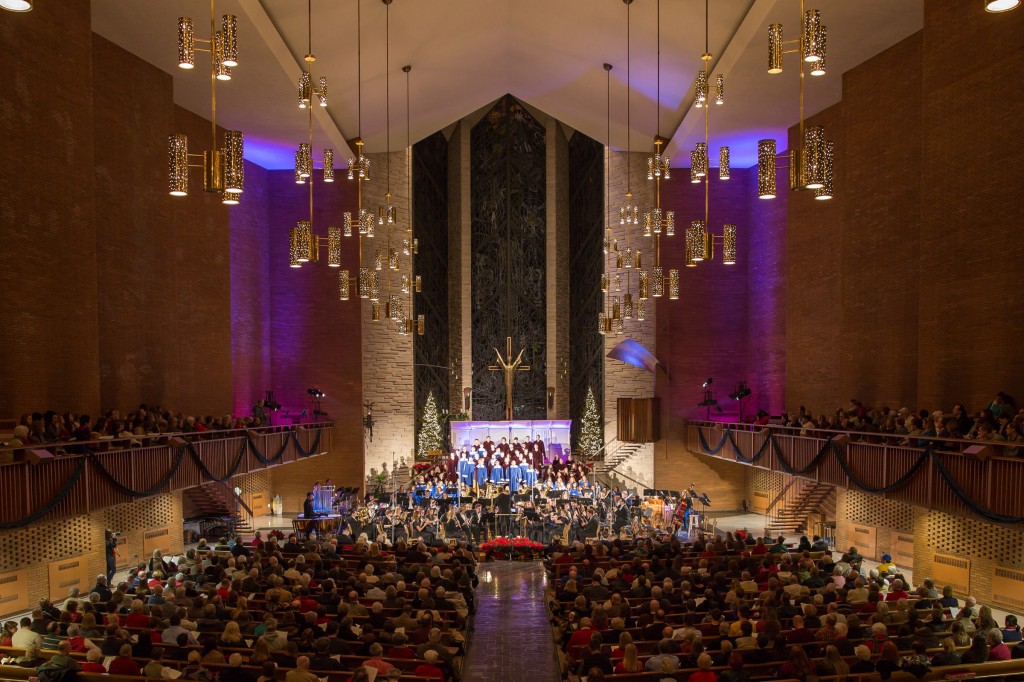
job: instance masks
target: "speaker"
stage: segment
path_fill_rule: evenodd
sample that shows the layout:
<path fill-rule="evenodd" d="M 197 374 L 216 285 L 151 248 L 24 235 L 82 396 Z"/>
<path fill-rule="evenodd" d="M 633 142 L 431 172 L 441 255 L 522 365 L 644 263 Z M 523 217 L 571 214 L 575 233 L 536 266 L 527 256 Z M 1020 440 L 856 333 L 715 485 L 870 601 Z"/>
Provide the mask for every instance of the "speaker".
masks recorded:
<path fill-rule="evenodd" d="M 25 460 L 34 465 L 39 464 L 40 462 L 54 459 L 54 454 L 46 450 L 36 449 L 25 451 Z"/>
<path fill-rule="evenodd" d="M 186 441 L 178 435 L 173 437 L 168 440 L 168 445 L 172 447 L 182 447 L 186 445 Z"/>

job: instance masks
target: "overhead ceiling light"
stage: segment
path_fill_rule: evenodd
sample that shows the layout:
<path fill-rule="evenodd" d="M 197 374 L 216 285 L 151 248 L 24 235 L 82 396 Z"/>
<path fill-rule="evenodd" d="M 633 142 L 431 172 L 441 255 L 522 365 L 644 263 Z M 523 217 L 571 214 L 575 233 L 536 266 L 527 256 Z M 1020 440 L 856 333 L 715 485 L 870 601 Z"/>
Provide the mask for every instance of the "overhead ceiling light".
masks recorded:
<path fill-rule="evenodd" d="M 33 9 L 32 0 L 0 0 L 0 8 L 14 12 L 27 12 Z"/>
<path fill-rule="evenodd" d="M 1021 0 L 985 0 L 985 11 L 993 13 L 998 13 L 1008 11 L 1016 8 L 1021 4 Z"/>
<path fill-rule="evenodd" d="M 198 167 L 203 169 L 204 191 L 221 194 L 222 204 L 237 205 L 244 188 L 244 137 L 241 131 L 225 130 L 223 145 L 219 148 L 216 118 L 216 80 L 231 80 L 231 67 L 238 66 L 237 19 L 234 15 L 222 15 L 220 31 L 216 30 L 216 17 L 214 5 L 211 1 L 210 14 L 210 38 L 206 40 L 195 37 L 193 19 L 181 16 L 178 21 L 178 66 L 189 71 L 195 67 L 196 42 L 207 43 L 209 48 L 199 50 L 209 52 L 211 57 L 211 148 L 200 153 L 189 153 L 188 137 L 183 134 L 171 134 L 168 139 L 168 189 L 171 196 L 187 196 L 189 191 L 189 168 Z M 202 163 L 190 163 L 190 159 L 201 159 Z"/>

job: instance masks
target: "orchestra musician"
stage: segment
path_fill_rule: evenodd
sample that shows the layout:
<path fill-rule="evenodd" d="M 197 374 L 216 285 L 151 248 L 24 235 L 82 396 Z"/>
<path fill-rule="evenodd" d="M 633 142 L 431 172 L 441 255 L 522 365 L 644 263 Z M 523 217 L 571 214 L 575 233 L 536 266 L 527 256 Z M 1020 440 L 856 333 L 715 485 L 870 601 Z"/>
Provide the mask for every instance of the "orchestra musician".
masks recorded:
<path fill-rule="evenodd" d="M 512 499 L 509 493 L 508 486 L 503 486 L 500 492 L 494 499 L 493 505 L 497 516 L 497 535 L 502 536 L 510 535 L 510 519 L 512 504 Z"/>

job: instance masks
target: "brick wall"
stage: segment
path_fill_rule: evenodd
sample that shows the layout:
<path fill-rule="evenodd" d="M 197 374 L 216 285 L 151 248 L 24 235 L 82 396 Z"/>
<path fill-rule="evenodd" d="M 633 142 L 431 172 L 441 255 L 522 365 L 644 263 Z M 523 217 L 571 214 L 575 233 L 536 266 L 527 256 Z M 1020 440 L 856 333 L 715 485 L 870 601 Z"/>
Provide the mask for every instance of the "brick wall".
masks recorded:
<path fill-rule="evenodd" d="M 261 295 L 268 296 L 271 313 L 269 344 L 275 397 L 284 406 L 276 418 L 281 419 L 286 411 L 296 417 L 305 408 L 313 415 L 306 389 L 315 387 L 327 393 L 321 405 L 336 424 L 331 453 L 324 457 L 275 469 L 271 477 L 272 492 L 283 495 L 286 510 L 297 510 L 314 480 L 330 478 L 338 485 L 360 486 L 363 478 L 362 381 L 361 316 L 359 299 L 354 294 L 349 301 L 339 301 L 338 272 L 323 261 L 296 269 L 288 267 L 288 230 L 299 220 L 308 219 L 308 186 L 296 186 L 293 171 L 268 171 L 269 210 L 267 214 L 269 276 Z M 341 225 L 343 211 L 355 211 L 355 185 L 342 175 L 331 185 L 316 179 L 314 190 L 314 232 L 325 237 L 327 225 Z M 358 268 L 355 236 L 343 240 L 342 267 L 348 269 L 354 283 Z"/>
<path fill-rule="evenodd" d="M 1017 226 L 1024 211 L 1024 194 L 1019 187 L 1024 172 L 1024 137 L 1020 133 L 1020 121 L 1024 119 L 1024 91 L 1019 87 L 1024 65 L 1024 11 L 990 15 L 968 0 L 954 0 L 942 3 L 925 3 L 923 50 L 924 71 L 921 110 L 921 228 L 918 238 L 919 271 L 918 402 L 926 406 L 962 401 L 975 410 L 985 405 L 995 391 L 1004 389 L 1020 398 L 1024 391 L 1024 307 L 1024 280 L 1021 276 L 1024 248 Z"/>
<path fill-rule="evenodd" d="M 746 248 L 736 255 L 740 261 L 735 267 L 746 265 L 747 287 L 746 317 L 747 321 L 746 334 L 747 338 L 746 369 L 743 378 L 752 391 L 751 397 L 746 400 L 745 413 L 750 414 L 761 408 L 772 414 L 778 414 L 785 410 L 787 354 L 787 260 L 786 214 L 792 202 L 784 192 L 771 201 L 757 199 L 756 167 L 740 173 L 738 178 L 734 169 L 733 177 L 744 181 L 741 186 L 748 209 L 746 223 L 737 227 L 748 234 L 738 243 Z"/>
<path fill-rule="evenodd" d="M 796 411 L 803 404 L 815 414 L 826 413 L 835 406 L 844 405 L 852 395 L 844 395 L 839 380 L 842 308 L 843 258 L 836 229 L 843 224 L 843 206 L 850 196 L 844 170 L 850 162 L 844 142 L 843 105 L 839 103 L 808 119 L 808 124 L 823 126 L 829 139 L 834 143 L 834 179 L 836 190 L 832 200 L 819 201 L 805 193 L 783 193 L 775 200 L 788 199 L 787 249 L 785 310 L 786 390 L 786 408 Z M 780 176 L 777 184 L 780 189 L 788 185 L 788 177 Z M 798 134 L 791 130 L 790 139 L 795 140 Z"/>
<path fill-rule="evenodd" d="M 399 335 L 394 322 L 387 321 L 383 315 L 388 289 L 387 283 L 389 274 L 392 294 L 401 294 L 399 272 L 391 273 L 387 270 L 388 233 L 379 225 L 376 238 L 364 240 L 363 253 L 364 263 L 373 268 L 375 250 L 383 253 L 383 268 L 379 273 L 381 322 L 371 322 L 371 301 L 361 300 L 363 402 L 372 403 L 375 422 L 372 441 L 364 441 L 364 469 L 366 475 L 392 469 L 392 461 L 398 469 L 413 462 L 415 444 L 412 337 Z M 398 224 L 392 228 L 391 246 L 398 250 L 401 273 L 409 273 L 409 256 L 402 255 L 401 239 L 405 238 L 410 216 L 410 206 L 406 176 L 408 161 L 405 151 L 390 153 L 392 203 L 396 207 Z M 363 186 L 364 206 L 375 212 L 383 200 L 387 185 L 386 158 L 383 153 L 369 155 L 373 170 L 372 179 Z"/>
<path fill-rule="evenodd" d="M 127 408 L 143 402 L 201 414 L 227 415 L 232 409 L 232 387 L 230 314 L 229 215 L 232 209 L 220 203 L 219 196 L 203 192 L 199 173 L 193 172 L 189 197 L 171 198 L 166 191 L 166 138 L 172 132 L 186 133 L 195 152 L 210 146 L 209 122 L 173 104 L 171 77 L 99 36 L 93 36 L 94 121 L 94 152 L 96 171 L 97 256 L 101 404 L 105 408 Z"/>
<path fill-rule="evenodd" d="M 271 373 L 270 330 L 271 313 L 270 298 L 266 293 L 268 284 L 270 247 L 266 218 L 269 208 L 269 191 L 268 172 L 256 164 L 245 162 L 246 189 L 241 203 L 230 211 L 231 336 L 234 412 L 242 415 L 249 414 L 253 405 L 272 385 Z"/>
<path fill-rule="evenodd" d="M 842 103 L 822 113 L 827 135 L 836 141 L 837 197 L 829 206 L 794 196 L 789 215 L 787 314 L 787 401 L 791 409 L 803 403 L 816 412 L 827 411 L 855 396 L 869 404 L 948 409 L 956 401 L 978 410 L 1000 389 L 1018 393 L 1024 382 L 1024 363 L 1018 350 L 1024 338 L 1024 310 L 1010 303 L 1024 294 L 1019 265 L 1024 249 L 1014 230 L 1024 203 L 1015 181 L 1024 170 L 1024 141 L 1016 131 L 1024 109 L 1024 94 L 1012 85 L 1024 62 L 1024 14 L 986 14 L 971 0 L 926 4 L 923 30 L 844 74 Z"/>
<path fill-rule="evenodd" d="M 31 13 L 0 13 L 0 139 L 0 152 L 4 158 L 3 190 L 0 194 L 0 248 L 8 261 L 0 273 L 0 386 L 0 416 L 13 417 L 27 411 L 46 409 L 86 411 L 100 406 L 96 271 L 97 225 L 94 217 L 93 90 L 90 6 L 86 3 L 40 3 Z M 40 46 L 48 46 L 48 58 L 39 58 Z"/>
<path fill-rule="evenodd" d="M 836 189 L 846 195 L 838 244 L 842 254 L 842 282 L 839 383 L 848 395 L 839 396 L 844 402 L 856 396 L 870 404 L 876 402 L 916 404 L 918 336 L 918 270 L 914 265 L 918 260 L 920 242 L 922 174 L 913 170 L 920 167 L 922 130 L 916 123 L 921 104 L 921 61 L 922 33 L 917 33 L 846 73 L 843 80 L 843 128 L 844 186 Z"/>
<path fill-rule="evenodd" d="M 626 338 L 632 339 L 657 356 L 656 332 L 658 316 L 654 298 L 647 300 L 645 320 L 641 322 L 635 318 L 624 322 L 624 334 L 605 334 L 605 379 L 604 396 L 605 442 L 613 440 L 616 435 L 617 399 L 621 397 L 649 398 L 655 395 L 655 376 L 647 371 L 607 357 L 608 352 Z M 654 207 L 654 182 L 646 180 L 647 152 L 613 152 L 609 155 L 606 150 L 606 172 L 609 176 L 609 193 L 606 199 L 606 225 L 612 227 L 612 238 L 619 240 L 620 249 L 624 252 L 627 245 L 626 228 L 619 224 L 619 208 L 625 204 L 627 185 L 632 191 L 634 204 L 638 206 L 641 213 Z M 654 444 L 644 444 L 634 456 L 618 465 L 617 470 L 646 486 L 654 484 Z M 632 226 L 629 243 L 631 247 L 642 251 L 642 266 L 648 270 L 655 264 L 654 242 L 642 236 L 642 221 L 640 226 Z M 631 290 L 634 300 L 634 314 L 637 303 L 637 276 L 634 270 L 615 270 L 613 261 L 607 270 L 613 278 L 616 272 L 622 275 L 622 291 L 617 294 L 621 297 L 627 290 L 627 272 L 632 280 Z M 608 294 L 613 296 L 617 293 L 610 290 Z"/>
<path fill-rule="evenodd" d="M 781 395 L 781 383 L 775 377 L 781 362 L 773 345 L 780 324 L 772 317 L 780 312 L 770 298 L 779 288 L 777 272 L 783 259 L 772 244 L 779 226 L 775 211 L 760 208 L 755 221 L 751 217 L 756 172 L 749 169 L 732 169 L 730 180 L 720 181 L 714 168 L 709 189 L 709 222 L 711 234 L 722 235 L 722 224 L 737 224 L 737 265 L 722 265 L 720 241 L 715 247 L 716 259 L 691 268 L 685 268 L 685 230 L 692 220 L 704 218 L 704 185 L 689 183 L 689 169 L 675 169 L 673 177 L 663 185 L 663 208 L 676 210 L 677 236 L 663 240 L 663 267 L 680 269 L 680 299 L 674 302 L 666 296 L 658 301 L 657 356 L 666 365 L 667 375 L 658 376 L 658 394 L 661 398 L 663 441 L 655 446 L 655 471 L 658 488 L 681 489 L 693 482 L 710 496 L 716 509 L 737 509 L 744 496 L 744 469 L 722 461 L 695 456 L 685 448 L 685 425 L 687 418 L 704 418 L 706 410 L 696 406 L 703 398 L 702 382 L 713 377 L 712 389 L 726 416 L 738 417 L 738 405 L 726 397 L 740 380 L 747 381 L 755 393 L 744 405 L 747 415 L 760 406 L 774 403 L 768 388 Z M 757 294 L 758 315 L 749 316 L 748 283 L 754 272 L 765 289 Z M 748 327 L 759 335 L 748 338 Z"/>

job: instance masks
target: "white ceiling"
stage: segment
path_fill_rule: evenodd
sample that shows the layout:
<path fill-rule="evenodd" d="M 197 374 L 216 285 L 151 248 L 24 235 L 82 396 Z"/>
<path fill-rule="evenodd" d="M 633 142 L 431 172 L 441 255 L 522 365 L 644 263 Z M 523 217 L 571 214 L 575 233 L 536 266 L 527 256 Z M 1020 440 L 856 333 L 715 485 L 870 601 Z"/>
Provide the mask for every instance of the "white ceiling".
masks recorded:
<path fill-rule="evenodd" d="M 390 76 L 392 151 L 406 145 L 405 64 L 411 64 L 412 140 L 420 140 L 508 92 L 597 140 L 606 141 L 606 62 L 613 64 L 611 90 L 612 146 L 626 148 L 626 7 L 621 0 L 394 0 L 390 7 L 390 65 L 385 69 L 385 7 L 380 0 L 362 0 L 362 121 L 357 114 L 356 0 L 312 0 L 314 76 L 328 76 L 329 108 L 314 107 L 314 146 L 339 149 L 339 158 L 349 155 L 345 143 L 361 133 L 369 152 L 385 150 L 385 73 Z M 239 63 L 230 82 L 217 84 L 218 123 L 246 133 L 246 157 L 268 169 L 292 168 L 296 145 L 307 138 L 307 117 L 297 106 L 297 81 L 307 49 L 307 3 L 302 0 L 218 0 L 217 15 L 234 13 L 239 19 Z M 734 167 L 756 164 L 756 139 L 775 136 L 785 148 L 785 129 L 799 117 L 795 55 L 787 55 L 784 74 L 767 74 L 767 25 L 783 22 L 787 37 L 796 37 L 800 4 L 795 0 L 712 0 L 708 43 L 715 58 L 713 71 L 726 77 L 726 104 L 711 111 L 711 148 L 730 144 Z M 99 34 L 173 75 L 175 102 L 203 117 L 211 114 L 207 54 L 197 53 L 197 68 L 190 72 L 176 68 L 176 17 L 192 16 L 198 37 L 208 37 L 209 3 L 189 0 L 138 3 L 127 0 L 92 0 L 93 28 Z M 922 28 L 923 0 L 821 0 L 816 4 L 828 29 L 828 76 L 807 79 L 807 114 L 813 113 L 841 99 L 841 73 Z M 688 152 L 703 135 L 703 115 L 692 107 L 692 84 L 705 44 L 704 3 L 699 0 L 661 0 L 661 135 L 673 138 L 669 150 L 677 166 L 688 165 Z M 635 0 L 631 7 L 631 149 L 648 149 L 657 130 L 657 0 Z"/>

